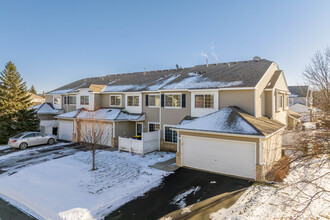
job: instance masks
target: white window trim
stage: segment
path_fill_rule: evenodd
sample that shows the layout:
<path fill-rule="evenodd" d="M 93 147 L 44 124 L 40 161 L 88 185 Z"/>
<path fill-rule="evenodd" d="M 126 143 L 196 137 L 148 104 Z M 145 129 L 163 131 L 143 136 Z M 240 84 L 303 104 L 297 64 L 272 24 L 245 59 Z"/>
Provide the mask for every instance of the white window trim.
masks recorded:
<path fill-rule="evenodd" d="M 114 107 L 121 107 L 122 105 L 122 95 L 110 95 L 109 98 L 109 106 Z M 116 97 L 119 96 L 120 98 L 120 105 L 111 105 L 111 97 Z"/>
<path fill-rule="evenodd" d="M 126 106 L 129 107 L 140 107 L 141 104 L 140 95 L 132 95 L 134 94 L 130 95 L 126 95 L 126 99 L 125 97 L 126 101 Z M 137 105 L 132 105 L 128 105 L 128 97 L 130 97 L 131 96 L 133 97 L 136 96 L 139 98 L 139 104 Z M 134 97 L 133 99 L 133 104 L 134 104 Z"/>
<path fill-rule="evenodd" d="M 75 95 L 68 95 L 69 99 L 68 97 L 69 101 L 68 99 L 68 105 L 71 106 L 76 106 L 77 102 L 77 96 Z M 75 97 L 76 101 L 76 103 L 74 104 L 70 104 L 70 96 L 73 97 Z"/>
<path fill-rule="evenodd" d="M 284 93 L 279 91 L 277 91 L 276 94 L 276 111 L 278 112 L 284 109 Z M 281 108 L 279 104 L 280 102 L 280 96 L 281 96 L 283 97 L 282 102 L 282 106 Z"/>
<path fill-rule="evenodd" d="M 164 127 L 163 132 L 163 139 L 165 143 L 167 143 L 178 144 L 174 142 L 171 142 L 165 141 L 165 128 L 168 127 L 172 127 L 172 128 L 178 125 L 175 125 L 163 124 L 163 129 Z M 178 136 L 177 137 L 177 143 L 179 141 L 178 138 Z M 177 135 L 179 134 L 178 133 L 176 130 L 177 134 Z M 172 131 L 174 131 L 173 129 Z"/>
<path fill-rule="evenodd" d="M 171 109 L 181 109 L 182 107 L 182 93 L 165 93 L 164 96 L 164 108 Z M 166 106 L 166 95 L 180 95 L 181 102 L 181 106 L 180 107 Z M 173 142 L 168 142 L 171 143 Z"/>
<path fill-rule="evenodd" d="M 196 94 L 195 93 L 193 97 L 194 99 L 194 108 L 197 109 L 215 109 L 215 96 L 214 94 L 202 93 L 196 93 Z M 197 107 L 196 106 L 196 95 L 202 95 L 204 96 L 204 107 L 205 105 L 205 95 L 209 95 L 213 96 L 213 108 Z"/>
<path fill-rule="evenodd" d="M 80 101 L 79 105 L 84 106 L 89 106 L 90 104 L 90 96 L 88 95 L 80 95 L 79 98 L 79 103 Z M 88 97 L 88 104 L 82 104 L 81 101 L 82 100 L 81 97 Z"/>
<path fill-rule="evenodd" d="M 155 108 L 160 108 L 161 104 L 161 95 L 159 94 L 148 94 L 148 106 L 146 107 Z M 150 96 L 158 96 L 160 101 L 160 102 L 159 106 L 155 105 L 155 106 L 150 105 L 150 104 L 149 100 Z"/>
<path fill-rule="evenodd" d="M 160 125 L 160 122 L 148 122 L 148 132 L 150 132 L 150 128 L 149 125 L 152 124 L 156 124 Z M 161 130 L 161 127 L 159 127 L 159 130 Z"/>

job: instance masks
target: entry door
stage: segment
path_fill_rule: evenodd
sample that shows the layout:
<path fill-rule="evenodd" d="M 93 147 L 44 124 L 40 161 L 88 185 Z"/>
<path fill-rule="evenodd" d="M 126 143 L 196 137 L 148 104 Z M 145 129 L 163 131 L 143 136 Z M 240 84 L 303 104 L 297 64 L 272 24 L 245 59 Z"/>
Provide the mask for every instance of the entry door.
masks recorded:
<path fill-rule="evenodd" d="M 189 136 L 182 136 L 182 160 L 183 166 L 224 174 L 247 178 L 255 179 L 256 175 L 255 171 L 256 161 L 256 150 L 255 152 L 256 144 L 253 142 L 247 142 L 226 140 L 211 138 L 204 138 Z"/>
<path fill-rule="evenodd" d="M 143 131 L 143 123 L 136 123 L 136 134 L 137 136 L 141 136 Z"/>

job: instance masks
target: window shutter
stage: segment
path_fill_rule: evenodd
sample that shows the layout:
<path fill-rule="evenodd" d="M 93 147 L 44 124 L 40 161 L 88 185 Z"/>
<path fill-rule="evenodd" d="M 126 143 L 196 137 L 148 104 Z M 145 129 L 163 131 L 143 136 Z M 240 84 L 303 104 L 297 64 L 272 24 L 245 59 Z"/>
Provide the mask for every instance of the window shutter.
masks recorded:
<path fill-rule="evenodd" d="M 64 104 L 68 104 L 67 100 L 68 96 L 64 96 Z"/>
<path fill-rule="evenodd" d="M 162 94 L 161 97 L 161 107 L 164 107 L 165 99 L 164 94 Z"/>
<path fill-rule="evenodd" d="M 182 94 L 182 108 L 185 108 L 186 106 L 186 94 Z"/>
<path fill-rule="evenodd" d="M 146 95 L 146 106 L 148 106 L 148 95 Z"/>

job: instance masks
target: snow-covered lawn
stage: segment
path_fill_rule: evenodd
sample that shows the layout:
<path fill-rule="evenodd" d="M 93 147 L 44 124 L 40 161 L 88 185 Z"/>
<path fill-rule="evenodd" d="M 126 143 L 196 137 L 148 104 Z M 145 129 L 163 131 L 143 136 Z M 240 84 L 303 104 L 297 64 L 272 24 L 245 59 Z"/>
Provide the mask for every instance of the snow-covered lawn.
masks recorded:
<path fill-rule="evenodd" d="M 10 146 L 6 145 L 0 145 L 0 150 L 3 150 L 11 148 Z"/>
<path fill-rule="evenodd" d="M 330 219 L 330 197 L 329 193 L 325 194 L 317 194 L 315 199 L 300 217 L 300 211 L 304 209 L 309 201 L 309 198 L 319 191 L 321 186 L 330 191 L 330 168 L 329 161 L 321 166 L 320 165 L 320 159 L 315 159 L 311 167 L 300 167 L 299 169 L 293 170 L 290 173 L 283 183 L 280 183 L 273 186 L 261 185 L 253 185 L 245 192 L 233 206 L 227 209 L 222 209 L 210 215 L 211 219 L 216 220 L 221 219 L 293 219 L 297 217 L 301 219 Z M 305 180 L 310 181 L 315 178 L 320 177 L 325 174 L 328 174 L 314 183 L 317 185 L 307 184 L 307 182 L 296 184 L 298 180 Z M 299 189 L 303 189 L 301 194 L 299 193 Z"/>
<path fill-rule="evenodd" d="M 133 199 L 142 195 L 162 182 L 163 177 L 170 173 L 152 168 L 148 166 L 176 157 L 174 153 L 157 152 L 148 154 L 144 157 L 127 153 L 102 151 L 97 154 L 96 162 L 97 170 L 91 172 L 91 156 L 90 152 L 79 152 L 74 155 L 50 161 L 25 168 L 10 176 L 4 174 L 0 176 L 0 196 L 13 204 L 38 218 L 55 219 L 99 219 Z"/>

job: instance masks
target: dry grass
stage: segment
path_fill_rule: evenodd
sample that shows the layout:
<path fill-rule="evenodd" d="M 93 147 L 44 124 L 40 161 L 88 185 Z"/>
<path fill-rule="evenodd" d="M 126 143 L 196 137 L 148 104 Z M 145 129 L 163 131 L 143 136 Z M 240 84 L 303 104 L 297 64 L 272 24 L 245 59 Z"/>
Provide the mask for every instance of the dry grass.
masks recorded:
<path fill-rule="evenodd" d="M 280 160 L 276 162 L 276 163 L 272 168 L 266 175 L 266 180 L 271 181 L 279 182 L 283 182 L 284 178 L 288 175 L 290 166 L 290 161 L 288 156 L 283 156 Z"/>

